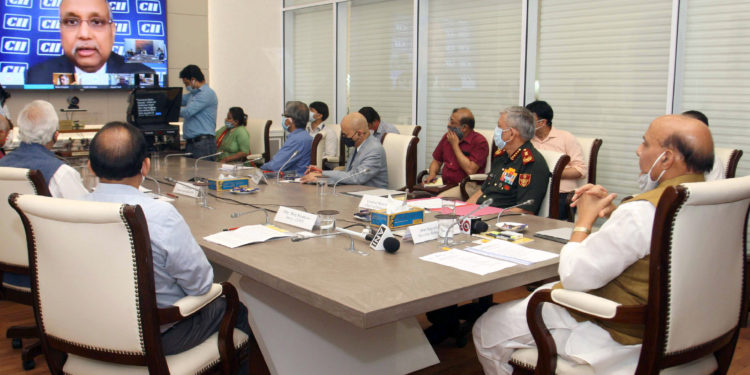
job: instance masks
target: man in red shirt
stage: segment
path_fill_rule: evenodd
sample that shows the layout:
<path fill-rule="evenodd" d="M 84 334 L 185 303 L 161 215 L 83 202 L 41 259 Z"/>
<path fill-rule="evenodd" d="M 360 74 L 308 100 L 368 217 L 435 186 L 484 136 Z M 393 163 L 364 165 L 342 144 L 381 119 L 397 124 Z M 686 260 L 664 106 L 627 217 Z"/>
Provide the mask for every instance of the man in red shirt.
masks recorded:
<path fill-rule="evenodd" d="M 435 181 L 442 165 L 442 180 L 444 185 L 457 185 L 467 175 L 484 172 L 489 149 L 487 141 L 484 136 L 474 131 L 474 118 L 472 112 L 467 108 L 463 107 L 454 109 L 447 126 L 448 130 L 442 138 L 433 153 L 433 160 L 430 165 L 427 182 Z M 460 192 L 458 187 L 441 192 L 440 196 L 460 198 Z"/>

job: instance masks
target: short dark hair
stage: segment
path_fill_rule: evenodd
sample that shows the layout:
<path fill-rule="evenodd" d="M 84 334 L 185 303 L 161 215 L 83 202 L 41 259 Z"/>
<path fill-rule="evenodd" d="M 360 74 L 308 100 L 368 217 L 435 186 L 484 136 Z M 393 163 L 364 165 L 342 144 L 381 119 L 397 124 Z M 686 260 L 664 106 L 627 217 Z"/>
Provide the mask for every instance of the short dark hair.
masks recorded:
<path fill-rule="evenodd" d="M 237 121 L 240 126 L 246 126 L 247 124 L 247 117 L 248 117 L 244 112 L 244 110 L 240 107 L 231 107 L 229 110 L 230 116 L 236 121 Z"/>
<path fill-rule="evenodd" d="M 179 74 L 179 78 L 184 79 L 195 79 L 199 82 L 205 81 L 205 78 L 201 70 L 198 66 L 191 64 L 182 69 Z"/>
<path fill-rule="evenodd" d="M 309 109 L 315 109 L 318 113 L 322 115 L 322 121 L 325 121 L 329 116 L 329 110 L 327 105 L 323 102 L 317 101 L 313 102 L 309 104 Z"/>
<path fill-rule="evenodd" d="M 547 125 L 552 126 L 552 121 L 554 113 L 552 107 L 545 101 L 535 101 L 526 105 L 526 109 L 537 115 L 538 119 L 543 119 L 547 120 Z"/>
<path fill-rule="evenodd" d="M 468 116 L 463 117 L 459 119 L 459 124 L 463 125 L 467 125 L 469 128 L 473 130 L 475 125 L 475 120 L 473 116 L 473 113 L 466 107 L 461 107 L 457 108 L 453 108 L 452 114 L 460 110 L 464 110 L 468 111 L 470 115 Z"/>
<path fill-rule="evenodd" d="M 7 99 L 11 97 L 11 94 L 7 91 L 6 91 L 2 85 L 1 83 L 0 85 L 0 106 L 4 105 Z"/>
<path fill-rule="evenodd" d="M 360 108 L 358 112 L 364 116 L 368 124 L 370 124 L 374 122 L 375 121 L 380 121 L 380 117 L 378 113 L 374 108 L 368 106 Z"/>
<path fill-rule="evenodd" d="M 116 121 L 107 123 L 94 137 L 90 143 L 89 158 L 92 169 L 97 177 L 112 180 L 120 180 L 140 174 L 143 162 L 147 155 L 147 144 L 141 131 L 133 126 L 123 122 Z M 124 132 L 124 136 L 117 134 Z"/>
<path fill-rule="evenodd" d="M 698 120 L 702 122 L 707 126 L 709 126 L 709 122 L 707 116 L 701 112 L 696 110 L 689 110 L 684 112 L 681 114 Z"/>
<path fill-rule="evenodd" d="M 696 173 L 707 173 L 712 170 L 714 162 L 714 156 L 713 149 L 710 154 L 705 154 L 698 151 L 686 141 L 683 135 L 675 133 L 666 137 L 662 145 L 663 147 L 677 150 L 683 157 L 688 169 Z"/>

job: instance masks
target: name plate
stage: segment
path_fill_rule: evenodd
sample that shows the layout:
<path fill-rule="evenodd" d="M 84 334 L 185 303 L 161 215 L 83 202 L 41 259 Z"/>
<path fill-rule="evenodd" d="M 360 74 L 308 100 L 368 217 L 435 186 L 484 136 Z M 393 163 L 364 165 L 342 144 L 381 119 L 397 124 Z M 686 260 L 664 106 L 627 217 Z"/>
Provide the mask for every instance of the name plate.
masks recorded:
<path fill-rule="evenodd" d="M 313 229 L 316 223 L 318 216 L 315 214 L 289 208 L 284 206 L 280 206 L 274 218 L 274 221 L 282 223 L 307 230 L 309 231 Z"/>
<path fill-rule="evenodd" d="M 182 195 L 190 197 L 197 198 L 199 194 L 198 188 L 188 183 L 177 181 L 174 186 L 173 193 Z"/>
<path fill-rule="evenodd" d="M 403 238 L 406 240 L 410 239 L 416 244 L 432 240 L 438 239 L 438 221 L 429 222 L 408 227 Z"/>
<path fill-rule="evenodd" d="M 377 210 L 386 209 L 390 200 L 386 197 L 382 197 L 373 195 L 364 194 L 359 204 L 359 208 L 361 208 L 373 210 Z"/>

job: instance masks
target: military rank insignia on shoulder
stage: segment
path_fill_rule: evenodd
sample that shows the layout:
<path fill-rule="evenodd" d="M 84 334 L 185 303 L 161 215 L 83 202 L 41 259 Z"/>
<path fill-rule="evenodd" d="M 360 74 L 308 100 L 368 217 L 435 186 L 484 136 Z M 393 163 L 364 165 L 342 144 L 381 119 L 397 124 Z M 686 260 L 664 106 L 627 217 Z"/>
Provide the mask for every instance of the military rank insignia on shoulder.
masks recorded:
<path fill-rule="evenodd" d="M 530 183 L 531 178 L 531 174 L 525 173 L 521 174 L 519 174 L 519 185 L 522 187 L 527 187 Z"/>
<path fill-rule="evenodd" d="M 504 149 L 499 149 L 495 151 L 494 156 L 497 157 L 503 155 L 505 151 Z"/>
<path fill-rule="evenodd" d="M 524 148 L 522 152 L 522 161 L 524 165 L 528 164 L 534 161 L 534 158 L 532 153 L 528 148 Z"/>

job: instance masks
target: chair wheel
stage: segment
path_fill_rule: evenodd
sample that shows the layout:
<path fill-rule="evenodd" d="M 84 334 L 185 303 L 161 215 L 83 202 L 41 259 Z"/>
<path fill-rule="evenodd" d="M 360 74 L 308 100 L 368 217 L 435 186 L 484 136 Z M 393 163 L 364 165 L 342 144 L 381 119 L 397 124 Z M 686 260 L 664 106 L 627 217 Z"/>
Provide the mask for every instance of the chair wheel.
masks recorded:
<path fill-rule="evenodd" d="M 22 366 L 25 371 L 27 371 L 35 368 L 35 361 L 33 360 L 29 360 L 27 361 L 23 361 L 23 362 Z"/>
<path fill-rule="evenodd" d="M 12 348 L 15 349 L 20 349 L 22 346 L 22 340 L 19 338 L 13 338 L 11 342 Z"/>

